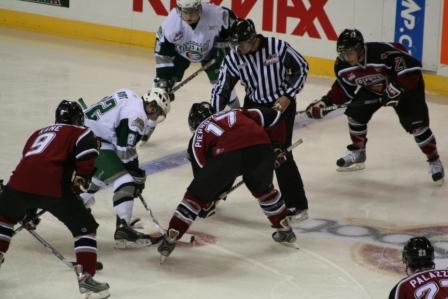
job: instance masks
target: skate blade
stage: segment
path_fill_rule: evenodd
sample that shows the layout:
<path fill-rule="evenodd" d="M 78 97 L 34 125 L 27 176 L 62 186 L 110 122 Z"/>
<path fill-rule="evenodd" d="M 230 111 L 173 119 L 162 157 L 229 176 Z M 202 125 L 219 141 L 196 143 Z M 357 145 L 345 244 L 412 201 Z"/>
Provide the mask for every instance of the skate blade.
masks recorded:
<path fill-rule="evenodd" d="M 433 184 L 437 186 L 442 186 L 444 183 L 444 178 L 440 179 L 436 181 L 433 181 Z"/>
<path fill-rule="evenodd" d="M 105 299 L 110 297 L 110 295 L 109 290 L 103 290 L 105 291 L 95 292 L 91 292 L 85 293 L 85 299 Z"/>
<path fill-rule="evenodd" d="M 137 248 L 140 248 L 149 246 L 154 245 L 150 240 L 138 240 L 135 242 L 133 242 L 125 240 L 115 240 L 115 246 L 113 246 L 117 249 Z"/>
<path fill-rule="evenodd" d="M 361 170 L 365 168 L 365 163 L 363 162 L 361 163 L 355 163 L 348 167 L 338 167 L 336 170 L 339 172 L 349 172 Z"/>

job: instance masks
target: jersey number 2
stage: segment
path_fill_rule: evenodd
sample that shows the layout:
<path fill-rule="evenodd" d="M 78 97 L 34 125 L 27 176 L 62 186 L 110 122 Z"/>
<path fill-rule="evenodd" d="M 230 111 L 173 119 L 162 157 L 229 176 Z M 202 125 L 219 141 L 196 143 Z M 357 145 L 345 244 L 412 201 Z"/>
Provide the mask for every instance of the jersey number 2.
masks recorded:
<path fill-rule="evenodd" d="M 422 299 L 434 299 L 439 291 L 439 286 L 434 282 L 430 282 L 416 289 L 414 293 L 415 297 L 415 298 Z M 448 279 L 444 279 L 439 281 L 440 287 L 444 288 L 448 286 Z"/>

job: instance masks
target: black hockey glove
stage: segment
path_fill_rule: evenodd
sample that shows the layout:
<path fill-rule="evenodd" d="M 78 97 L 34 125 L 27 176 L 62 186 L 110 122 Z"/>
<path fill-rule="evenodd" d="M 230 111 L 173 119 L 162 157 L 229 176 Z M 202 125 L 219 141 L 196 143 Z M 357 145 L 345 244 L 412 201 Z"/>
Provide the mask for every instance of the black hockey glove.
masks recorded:
<path fill-rule="evenodd" d="M 146 174 L 145 170 L 139 168 L 135 169 L 129 170 L 129 172 L 133 177 L 136 185 L 135 189 L 134 196 L 137 197 L 142 194 L 143 189 L 144 191 L 146 180 Z"/>
<path fill-rule="evenodd" d="M 285 153 L 281 148 L 277 147 L 273 149 L 275 150 L 274 151 L 276 156 L 274 164 L 274 168 L 276 169 L 278 168 L 287 161 L 287 158 Z"/>
<path fill-rule="evenodd" d="M 29 209 L 31 210 L 27 210 L 25 215 L 22 221 L 22 223 L 25 229 L 30 230 L 35 230 L 37 226 L 40 222 L 41 221 L 39 217 L 38 219 L 37 213 L 37 209 Z"/>
<path fill-rule="evenodd" d="M 403 91 L 403 89 L 396 85 L 392 83 L 389 83 L 382 95 L 381 98 L 381 104 L 382 102 L 383 106 L 396 107 L 398 104 L 402 95 Z"/>
<path fill-rule="evenodd" d="M 198 215 L 201 218 L 207 218 L 214 215 L 216 212 L 216 201 L 214 201 L 208 205 L 207 208 L 202 208 Z"/>
<path fill-rule="evenodd" d="M 72 185 L 72 189 L 75 194 L 79 194 L 87 191 L 89 187 L 90 182 L 90 178 L 87 178 L 83 176 L 77 175 L 76 174 L 73 178 Z"/>
<path fill-rule="evenodd" d="M 172 90 L 176 81 L 170 79 L 168 80 L 159 78 L 155 78 L 157 79 L 154 79 L 154 86 L 165 90 L 167 93 L 170 99 L 170 102 L 172 102 L 175 100 L 175 96 L 173 91 Z"/>

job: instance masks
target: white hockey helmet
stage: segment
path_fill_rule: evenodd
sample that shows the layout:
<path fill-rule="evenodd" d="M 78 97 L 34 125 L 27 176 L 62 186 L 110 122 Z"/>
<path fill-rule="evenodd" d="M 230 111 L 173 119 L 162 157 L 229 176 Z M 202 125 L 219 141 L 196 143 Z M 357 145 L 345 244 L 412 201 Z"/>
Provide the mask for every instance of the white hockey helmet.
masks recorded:
<path fill-rule="evenodd" d="M 200 8 L 202 4 L 202 1 L 200 0 L 177 0 L 176 3 L 178 9 L 181 10 L 195 10 Z"/>
<path fill-rule="evenodd" d="M 170 99 L 168 94 L 164 89 L 160 88 L 154 87 L 147 93 L 142 96 L 143 100 L 147 103 L 151 105 L 153 109 L 157 112 L 157 119 L 154 120 L 159 123 L 163 121 L 170 110 Z"/>

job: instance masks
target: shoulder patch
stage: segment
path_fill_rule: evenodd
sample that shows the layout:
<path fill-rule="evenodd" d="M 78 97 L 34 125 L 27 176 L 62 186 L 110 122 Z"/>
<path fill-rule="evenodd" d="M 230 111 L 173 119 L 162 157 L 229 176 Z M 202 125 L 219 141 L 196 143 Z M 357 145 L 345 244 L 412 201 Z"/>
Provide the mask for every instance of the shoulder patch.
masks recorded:
<path fill-rule="evenodd" d="M 139 118 L 135 118 L 137 119 L 134 119 L 131 125 L 131 127 L 134 127 L 138 129 L 138 131 L 143 132 L 145 127 L 145 123 L 143 119 Z"/>

